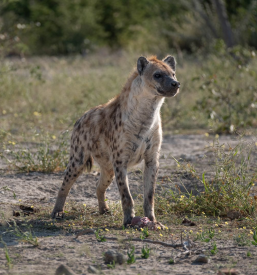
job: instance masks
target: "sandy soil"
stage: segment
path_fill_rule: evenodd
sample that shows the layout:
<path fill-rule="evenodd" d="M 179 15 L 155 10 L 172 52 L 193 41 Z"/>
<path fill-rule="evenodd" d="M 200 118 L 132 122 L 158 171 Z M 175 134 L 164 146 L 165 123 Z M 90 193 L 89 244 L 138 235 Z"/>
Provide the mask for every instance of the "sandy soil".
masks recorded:
<path fill-rule="evenodd" d="M 8 271 L 3 245 L 0 243 L 0 274 L 54 274 L 57 267 L 61 264 L 65 264 L 76 274 L 88 274 L 87 270 L 89 265 L 96 267 L 104 274 L 216 274 L 221 267 L 234 267 L 244 274 L 257 274 L 257 252 L 256 247 L 240 247 L 229 241 L 223 240 L 217 241 L 219 253 L 211 257 L 210 262 L 202 265 L 193 263 L 197 255 L 210 249 L 210 244 L 197 243 L 192 255 L 182 259 L 173 265 L 168 265 L 168 260 L 178 252 L 174 249 L 153 244 L 149 245 L 153 252 L 148 260 L 140 259 L 141 243 L 136 243 L 136 254 L 138 258 L 135 264 L 118 266 L 114 269 L 108 269 L 104 263 L 102 255 L 105 250 L 112 249 L 122 251 L 126 254 L 127 245 L 116 241 L 98 242 L 94 235 L 84 235 L 75 240 L 74 233 L 68 233 L 61 230 L 51 231 L 34 230 L 40 244 L 39 248 L 34 248 L 30 245 L 17 242 L 17 238 L 8 232 L 2 217 L 2 223 L 0 227 L 0 233 L 8 247 L 10 255 L 15 259 L 13 267 Z M 194 192 L 200 188 L 195 180 L 185 174 L 179 176 L 173 156 L 179 160 L 183 159 L 190 162 L 195 166 L 206 172 L 208 178 L 213 173 L 210 167 L 213 162 L 212 154 L 207 147 L 212 143 L 213 138 L 202 135 L 177 135 L 164 137 L 160 161 L 160 168 L 158 180 L 162 184 L 157 186 L 157 191 L 162 188 L 175 188 L 175 184 L 181 185 L 181 178 L 186 188 Z M 55 199 L 63 177 L 63 173 L 44 174 L 36 172 L 14 174 L 6 171 L 6 166 L 1 162 L 0 189 L 0 213 L 7 218 L 12 218 L 12 212 L 17 209 L 19 203 L 41 206 L 54 206 Z M 99 175 L 97 168 L 91 173 L 82 175 L 72 189 L 68 198 L 68 202 L 85 203 L 89 205 L 97 205 L 95 187 Z M 143 191 L 141 170 L 143 166 L 142 164 L 129 172 L 130 191 L 135 195 Z M 107 190 L 107 197 L 109 201 L 119 201 L 119 194 L 114 181 Z M 220 136 L 220 144 L 229 144 L 234 147 L 238 142 L 238 138 L 231 136 Z M 13 193 L 4 189 L 5 186 L 14 191 L 17 197 L 13 198 Z M 173 175 L 173 181 L 165 181 L 165 177 Z M 251 137 L 244 137 L 249 142 L 255 140 Z M 257 160 L 257 155 L 254 151 L 253 157 Z M 251 257 L 246 256 L 247 251 L 251 253 Z M 176 181 L 176 174 L 179 179 Z"/>

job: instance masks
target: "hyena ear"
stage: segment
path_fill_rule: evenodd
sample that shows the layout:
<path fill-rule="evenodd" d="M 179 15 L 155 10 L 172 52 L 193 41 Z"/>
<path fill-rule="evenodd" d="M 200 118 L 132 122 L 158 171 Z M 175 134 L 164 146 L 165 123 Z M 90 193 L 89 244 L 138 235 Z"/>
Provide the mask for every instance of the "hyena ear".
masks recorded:
<path fill-rule="evenodd" d="M 142 56 L 138 58 L 137 64 L 137 68 L 139 75 L 142 75 L 144 70 L 149 62 L 145 57 Z"/>
<path fill-rule="evenodd" d="M 174 72 L 176 69 L 176 61 L 174 57 L 169 55 L 170 56 L 167 56 L 164 60 L 163 58 L 163 62 L 167 63 L 172 69 Z"/>

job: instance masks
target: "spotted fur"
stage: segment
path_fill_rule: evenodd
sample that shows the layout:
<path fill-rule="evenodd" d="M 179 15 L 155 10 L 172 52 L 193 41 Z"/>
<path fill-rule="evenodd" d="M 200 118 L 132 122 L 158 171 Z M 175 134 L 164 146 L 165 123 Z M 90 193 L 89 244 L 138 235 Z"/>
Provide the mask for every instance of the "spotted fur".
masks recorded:
<path fill-rule="evenodd" d="M 135 215 L 134 208 L 134 203 L 129 188 L 127 173 L 127 169 L 135 165 L 143 160 L 145 161 L 144 178 L 144 213 L 151 221 L 155 221 L 154 206 L 154 201 L 155 185 L 159 163 L 159 154 L 162 137 L 162 131 L 160 113 L 160 109 L 164 101 L 164 97 L 169 97 L 174 96 L 178 93 L 180 85 L 175 76 L 175 59 L 169 55 L 162 61 L 153 56 L 148 59 L 144 57 L 139 57 L 136 68 L 128 79 L 121 93 L 107 103 L 96 107 L 88 111 L 75 123 L 71 139 L 70 157 L 63 182 L 58 194 L 55 206 L 52 215 L 53 218 L 62 214 L 65 201 L 70 189 L 84 169 L 91 170 L 93 163 L 93 159 L 100 165 L 101 173 L 96 190 L 100 213 L 105 213 L 108 209 L 105 196 L 106 190 L 115 176 L 117 185 L 120 193 L 124 216 L 124 225 L 129 224 Z"/>

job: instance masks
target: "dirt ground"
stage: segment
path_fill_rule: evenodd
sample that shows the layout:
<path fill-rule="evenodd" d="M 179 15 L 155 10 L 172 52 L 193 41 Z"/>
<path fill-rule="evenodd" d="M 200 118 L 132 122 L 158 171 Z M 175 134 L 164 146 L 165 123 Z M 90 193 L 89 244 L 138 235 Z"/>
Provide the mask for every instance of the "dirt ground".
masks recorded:
<path fill-rule="evenodd" d="M 221 268 L 235 268 L 242 274 L 257 274 L 257 250 L 255 246 L 238 246 L 233 241 L 222 238 L 217 241 L 218 254 L 211 256 L 209 263 L 201 264 L 194 262 L 198 255 L 210 251 L 210 244 L 196 241 L 191 256 L 180 258 L 173 266 L 168 263 L 169 259 L 175 256 L 181 250 L 150 243 L 152 253 L 148 259 L 141 259 L 140 256 L 143 245 L 141 242 L 135 242 L 137 261 L 133 264 L 116 265 L 115 269 L 110 269 L 103 261 L 103 253 L 109 249 L 117 250 L 126 254 L 128 243 L 109 240 L 105 242 L 98 242 L 94 234 L 85 234 L 76 239 L 74 231 L 68 232 L 61 229 L 55 230 L 44 230 L 33 228 L 33 232 L 38 237 L 39 247 L 34 247 L 29 244 L 18 242 L 17 237 L 12 234 L 4 220 L 13 219 L 13 210 L 18 210 L 18 204 L 33 205 L 39 208 L 48 206 L 52 208 L 63 177 L 63 173 L 57 173 L 47 174 L 35 172 L 27 173 L 15 173 L 7 172 L 5 163 L 1 163 L 0 186 L 0 233 L 8 248 L 9 255 L 14 260 L 11 268 L 7 268 L 3 242 L 0 246 L 0 274 L 54 274 L 59 264 L 64 264 L 75 274 L 88 274 L 88 267 L 92 266 L 98 269 L 101 274 L 196 274 L 217 274 Z M 175 184 L 179 185 L 182 190 L 181 179 L 186 189 L 195 192 L 197 188 L 201 189 L 196 180 L 185 175 L 181 177 L 177 171 L 177 166 L 173 157 L 178 160 L 183 159 L 191 163 L 196 167 L 206 172 L 206 176 L 210 177 L 212 173 L 211 166 L 213 159 L 208 147 L 212 142 L 214 138 L 203 135 L 176 135 L 174 136 L 165 136 L 163 141 L 160 162 L 160 167 L 158 179 L 157 192 L 164 188 L 175 188 Z M 85 203 L 89 205 L 98 205 L 95 192 L 96 184 L 99 174 L 96 167 L 90 174 L 83 174 L 74 185 L 68 197 L 68 203 Z M 142 172 L 143 163 L 129 172 L 130 189 L 133 196 L 143 193 Z M 113 182 L 107 190 L 107 197 L 109 202 L 115 202 L 119 201 L 117 185 Z M 238 138 L 234 136 L 220 136 L 219 143 L 233 146 L 238 143 Z M 169 226 L 171 231 L 176 229 L 176 225 L 172 223 L 172 216 Z M 243 139 L 250 142 L 255 141 L 253 137 L 248 136 Z M 167 177 L 171 177 L 171 173 L 175 176 L 172 181 L 163 180 Z M 16 199 L 13 194 L 4 187 L 14 191 Z M 257 160 L 257 151 L 253 155 Z M 248 251 L 252 256 L 246 257 Z M 176 174 L 178 174 L 176 182 Z"/>

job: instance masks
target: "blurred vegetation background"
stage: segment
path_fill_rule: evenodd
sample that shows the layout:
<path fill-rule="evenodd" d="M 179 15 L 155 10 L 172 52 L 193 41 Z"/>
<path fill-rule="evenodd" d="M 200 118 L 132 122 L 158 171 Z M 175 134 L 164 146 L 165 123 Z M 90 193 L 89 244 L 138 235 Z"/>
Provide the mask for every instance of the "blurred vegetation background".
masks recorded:
<path fill-rule="evenodd" d="M 165 131 L 174 133 L 191 132 L 233 133 L 237 130 L 254 129 L 257 125 L 257 62 L 255 56 L 257 45 L 257 0 L 251 0 L 125 0 L 1 0 L 0 5 L 0 141 L 7 141 L 11 144 L 23 135 L 35 137 L 35 132 L 46 131 L 48 137 L 55 136 L 61 131 L 72 128 L 74 121 L 90 108 L 103 103 L 120 92 L 130 72 L 135 65 L 138 56 L 152 54 L 162 59 L 167 54 L 173 54 L 178 62 L 177 76 L 182 85 L 178 96 L 166 101 L 162 109 L 163 126 Z"/>
<path fill-rule="evenodd" d="M 85 54 L 92 50 L 105 46 L 115 50 L 122 48 L 132 50 L 154 52 L 158 54 L 173 48 L 179 51 L 194 53 L 200 49 L 208 51 L 218 39 L 222 39 L 229 48 L 238 45 L 257 48 L 257 0 L 182 0 L 178 1 L 170 0 L 143 0 L 139 1 L 133 0 L 61 0 L 1 0 L 0 5 L 0 38 L 4 54 L 10 55 L 14 54 L 23 55 L 59 55 L 77 53 Z"/>

